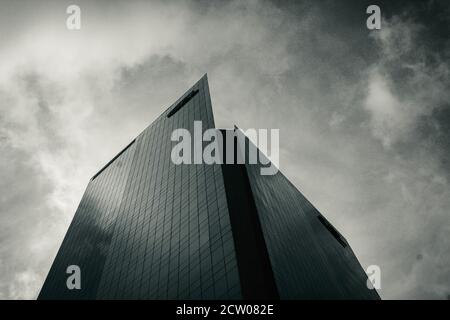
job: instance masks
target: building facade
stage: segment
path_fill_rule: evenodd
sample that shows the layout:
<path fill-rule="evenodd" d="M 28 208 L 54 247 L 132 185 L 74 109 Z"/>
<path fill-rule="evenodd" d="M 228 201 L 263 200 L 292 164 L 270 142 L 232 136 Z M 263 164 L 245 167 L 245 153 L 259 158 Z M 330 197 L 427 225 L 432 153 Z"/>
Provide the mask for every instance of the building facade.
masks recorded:
<path fill-rule="evenodd" d="M 193 132 L 194 121 L 202 121 L 203 130 L 215 128 L 206 74 L 190 89 L 95 175 L 91 179 L 41 290 L 38 299 L 298 299 L 378 299 L 377 291 L 366 289 L 367 277 L 346 241 L 280 172 L 272 176 L 260 176 L 258 165 L 244 164 L 174 164 L 171 160 L 172 147 L 171 134 L 175 129 L 184 128 Z M 79 267 L 81 288 L 69 289 L 67 268 L 74 265 Z"/>

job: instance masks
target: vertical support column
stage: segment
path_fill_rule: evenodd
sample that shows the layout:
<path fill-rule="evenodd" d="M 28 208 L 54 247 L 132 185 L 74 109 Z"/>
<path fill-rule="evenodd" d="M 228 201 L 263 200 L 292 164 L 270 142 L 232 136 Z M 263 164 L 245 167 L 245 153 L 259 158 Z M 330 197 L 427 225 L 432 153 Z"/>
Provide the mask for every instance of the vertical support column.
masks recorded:
<path fill-rule="evenodd" d="M 235 246 L 236 255 L 240 278 L 242 294 L 244 299 L 279 299 L 279 297 L 273 273 L 257 212 L 245 166 L 245 164 L 236 164 L 236 159 L 238 150 L 236 141 L 233 141 L 234 149 L 235 164 L 226 164 L 226 130 L 220 130 L 223 136 L 222 157 L 223 161 L 222 168 L 229 214 Z"/>

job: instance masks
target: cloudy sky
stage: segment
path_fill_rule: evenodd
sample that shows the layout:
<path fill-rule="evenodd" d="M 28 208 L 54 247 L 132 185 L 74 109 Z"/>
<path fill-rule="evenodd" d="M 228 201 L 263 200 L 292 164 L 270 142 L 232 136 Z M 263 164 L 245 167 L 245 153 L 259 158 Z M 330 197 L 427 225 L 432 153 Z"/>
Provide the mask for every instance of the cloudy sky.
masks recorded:
<path fill-rule="evenodd" d="M 384 299 L 448 299 L 450 295 L 450 90 L 450 5 L 448 1 L 378 1 L 383 19 L 380 31 L 366 29 L 366 11 L 369 1 L 301 1 L 278 3 L 266 1 L 211 1 L 187 2 L 163 1 L 0 1 L 0 299 L 32 299 L 36 297 L 90 177 L 204 74 L 208 73 L 216 124 L 222 128 L 236 124 L 242 128 L 280 128 L 280 169 L 347 238 L 363 266 L 380 265 L 382 280 L 380 294 Z M 81 30 L 71 31 L 66 28 L 66 7 L 73 2 L 81 6 Z"/>

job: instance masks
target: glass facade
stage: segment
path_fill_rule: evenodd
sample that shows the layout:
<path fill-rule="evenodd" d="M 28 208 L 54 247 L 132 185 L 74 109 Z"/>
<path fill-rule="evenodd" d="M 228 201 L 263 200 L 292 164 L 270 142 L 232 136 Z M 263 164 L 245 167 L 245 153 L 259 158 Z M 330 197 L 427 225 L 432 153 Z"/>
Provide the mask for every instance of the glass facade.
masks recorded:
<path fill-rule="evenodd" d="M 185 128 L 192 132 L 194 120 L 203 121 L 203 129 L 214 128 L 214 123 L 206 75 L 138 136 L 133 144 L 91 180 L 84 195 L 39 296 L 40 299 L 226 299 L 241 298 L 239 277 L 221 169 L 220 165 L 192 164 L 174 165 L 171 160 L 171 150 L 174 143 L 170 139 L 172 131 L 177 128 Z M 66 284 L 66 268 L 70 265 L 78 265 L 81 270 L 81 290 L 68 290 Z M 179 106 L 179 101 L 185 104 L 168 118 L 170 111 Z M 191 99 L 183 101 L 189 94 Z"/>
<path fill-rule="evenodd" d="M 347 242 L 328 222 L 319 212 L 289 181 L 281 172 L 271 176 L 261 176 L 259 165 L 246 165 L 248 175 L 268 253 L 280 299 L 379 299 L 377 292 L 366 287 L 367 276 Z"/>
<path fill-rule="evenodd" d="M 240 164 L 173 164 L 170 151 L 177 142 L 171 142 L 171 134 L 175 129 L 184 128 L 194 133 L 194 121 L 202 121 L 203 130 L 215 128 L 206 74 L 191 88 L 91 179 L 40 293 L 39 299 L 302 299 L 378 299 L 377 291 L 366 289 L 367 277 L 347 242 L 289 181 L 279 172 L 272 176 L 260 175 L 260 165 Z M 80 266 L 81 273 L 81 289 L 69 289 L 66 284 L 69 275 L 65 271 L 72 265 Z M 235 151 L 242 150 L 235 143 Z"/>

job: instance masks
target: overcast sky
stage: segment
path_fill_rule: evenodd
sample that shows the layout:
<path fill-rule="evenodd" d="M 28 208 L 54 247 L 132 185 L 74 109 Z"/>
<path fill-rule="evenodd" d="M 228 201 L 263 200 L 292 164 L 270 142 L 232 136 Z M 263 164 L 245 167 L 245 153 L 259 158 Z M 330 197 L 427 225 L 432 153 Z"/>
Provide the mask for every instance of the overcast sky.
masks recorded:
<path fill-rule="evenodd" d="M 375 263 L 381 267 L 381 298 L 426 298 L 445 299 L 450 296 L 450 168 L 448 160 L 450 151 L 450 43 L 449 34 L 450 6 L 448 1 L 422 1 L 413 5 L 406 1 L 379 1 L 383 18 L 381 31 L 367 31 L 365 10 L 370 1 L 297 1 L 280 5 L 268 1 L 202 2 L 98 1 L 0 1 L 0 299 L 34 299 L 40 289 L 90 177 L 204 74 L 208 73 L 216 124 L 221 127 L 280 128 L 280 169 L 336 227 L 347 238 L 364 268 Z M 66 27 L 66 7 L 73 2 L 81 7 L 81 30 L 69 31 Z"/>

